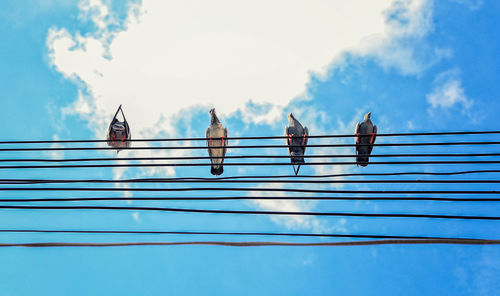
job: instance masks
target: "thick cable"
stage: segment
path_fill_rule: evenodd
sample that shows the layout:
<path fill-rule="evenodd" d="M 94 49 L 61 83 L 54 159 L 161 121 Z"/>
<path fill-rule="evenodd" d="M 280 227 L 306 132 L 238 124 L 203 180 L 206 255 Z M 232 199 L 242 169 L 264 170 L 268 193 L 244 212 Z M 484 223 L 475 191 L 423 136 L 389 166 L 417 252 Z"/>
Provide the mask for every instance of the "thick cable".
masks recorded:
<path fill-rule="evenodd" d="M 377 213 L 363 213 L 341 212 L 309 212 L 301 211 L 297 212 L 293 211 L 258 211 L 236 210 L 221 210 L 203 209 L 181 208 L 151 207 L 119 206 L 28 206 L 14 205 L 10 206 L 0 205 L 0 209 L 12 209 L 35 210 L 114 210 L 149 211 L 171 212 L 192 213 L 217 214 L 255 215 L 282 215 L 305 216 L 329 216 L 354 217 L 377 218 L 418 218 L 441 219 L 485 220 L 500 220 L 500 216 L 486 216 L 464 215 L 450 215 L 428 214 L 399 214 Z"/>
<path fill-rule="evenodd" d="M 299 237 L 319 237 L 342 238 L 360 238 L 383 239 L 452 239 L 478 241 L 485 240 L 480 238 L 447 237 L 427 236 L 412 236 L 390 235 L 383 235 L 347 234 L 317 233 L 299 233 L 255 232 L 227 232 L 205 231 L 151 231 L 129 230 L 60 230 L 38 229 L 0 229 L 0 233 L 46 233 L 69 234 L 142 234 L 165 235 L 217 235 L 240 236 L 258 236 Z"/>
<path fill-rule="evenodd" d="M 394 239 L 390 240 L 374 240 L 339 242 L 321 242 L 307 243 L 285 242 L 264 242 L 260 241 L 252 242 L 235 242 L 213 241 L 194 241 L 172 242 L 131 242 L 109 243 L 68 242 L 49 242 L 27 243 L 0 243 L 0 247 L 40 247 L 44 248 L 49 247 L 114 247 L 137 246 L 165 246 L 196 245 L 224 246 L 233 247 L 266 247 L 275 246 L 300 247 L 355 246 L 384 245 L 430 244 L 453 244 L 476 245 L 493 245 L 500 244 L 500 240 L 460 240 L 444 239 L 440 240 L 432 239 Z"/>

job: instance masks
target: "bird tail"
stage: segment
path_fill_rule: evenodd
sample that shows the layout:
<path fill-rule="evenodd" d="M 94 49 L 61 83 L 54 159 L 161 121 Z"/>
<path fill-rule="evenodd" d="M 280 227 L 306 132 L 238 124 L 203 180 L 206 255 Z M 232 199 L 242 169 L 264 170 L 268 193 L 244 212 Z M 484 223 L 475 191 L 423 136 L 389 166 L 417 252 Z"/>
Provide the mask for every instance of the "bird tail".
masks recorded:
<path fill-rule="evenodd" d="M 367 166 L 369 161 L 369 157 L 357 157 L 356 160 L 358 165 L 364 167 L 366 167 Z"/>
<path fill-rule="evenodd" d="M 219 166 L 212 166 L 211 169 L 211 174 L 214 175 L 219 175 L 223 174 L 223 166 L 221 165 Z"/>
<path fill-rule="evenodd" d="M 292 157 L 291 160 L 292 164 L 299 165 L 304 164 L 305 162 L 303 157 Z"/>

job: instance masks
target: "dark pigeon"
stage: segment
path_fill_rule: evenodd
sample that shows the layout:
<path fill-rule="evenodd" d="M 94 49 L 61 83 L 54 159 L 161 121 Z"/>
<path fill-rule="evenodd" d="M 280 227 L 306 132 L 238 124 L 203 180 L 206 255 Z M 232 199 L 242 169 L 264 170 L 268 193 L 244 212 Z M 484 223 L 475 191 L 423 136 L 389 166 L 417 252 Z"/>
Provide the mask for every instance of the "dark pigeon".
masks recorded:
<path fill-rule="evenodd" d="M 117 148 L 117 153 L 123 148 L 130 147 L 131 134 L 129 125 L 126 119 L 122 109 L 122 105 L 120 105 L 113 118 L 109 126 L 107 134 L 107 142 L 108 146 L 112 147 Z M 117 115 L 121 112 L 123 119 L 123 121 L 118 120 Z"/>
<path fill-rule="evenodd" d="M 371 118 L 371 112 L 368 112 L 365 116 L 363 121 L 356 125 L 355 134 L 356 135 L 355 140 L 356 146 L 355 148 L 357 157 L 356 158 L 357 165 L 365 167 L 367 166 L 369 161 L 369 157 L 371 153 L 375 142 L 377 131 L 377 126 L 373 125 Z"/>
<path fill-rule="evenodd" d="M 216 115 L 214 108 L 209 111 L 211 119 L 210 124 L 206 131 L 207 144 L 208 148 L 208 152 L 211 159 L 212 166 L 211 167 L 211 174 L 215 175 L 219 175 L 223 174 L 223 165 L 224 157 L 226 153 L 226 147 L 228 144 L 228 129 L 223 126 L 220 122 Z M 225 146 L 222 148 L 209 148 L 213 146 Z"/>
<path fill-rule="evenodd" d="M 295 174 L 297 175 L 300 169 L 300 166 L 305 163 L 304 158 L 305 151 L 308 139 L 308 128 L 302 126 L 300 122 L 290 113 L 288 117 L 289 122 L 289 126 L 285 128 L 284 134 L 285 134 L 291 160 L 294 170 Z M 297 166 L 297 168 L 294 167 Z"/>

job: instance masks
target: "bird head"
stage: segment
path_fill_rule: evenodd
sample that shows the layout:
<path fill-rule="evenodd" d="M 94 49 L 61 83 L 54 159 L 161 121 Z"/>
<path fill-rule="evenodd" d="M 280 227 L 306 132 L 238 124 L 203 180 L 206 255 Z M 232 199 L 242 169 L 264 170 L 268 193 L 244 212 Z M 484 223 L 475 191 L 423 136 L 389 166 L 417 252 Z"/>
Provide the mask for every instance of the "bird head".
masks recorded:
<path fill-rule="evenodd" d="M 369 119 L 371 119 L 371 112 L 369 112 L 365 114 L 364 119 L 366 121 Z"/>
<path fill-rule="evenodd" d="M 211 108 L 213 109 L 210 109 L 209 113 L 211 118 L 211 124 L 215 124 L 213 123 L 219 122 L 219 121 L 216 115 L 215 108 Z"/>
<path fill-rule="evenodd" d="M 288 119 L 291 124 L 295 119 L 295 118 L 291 112 L 288 116 Z"/>

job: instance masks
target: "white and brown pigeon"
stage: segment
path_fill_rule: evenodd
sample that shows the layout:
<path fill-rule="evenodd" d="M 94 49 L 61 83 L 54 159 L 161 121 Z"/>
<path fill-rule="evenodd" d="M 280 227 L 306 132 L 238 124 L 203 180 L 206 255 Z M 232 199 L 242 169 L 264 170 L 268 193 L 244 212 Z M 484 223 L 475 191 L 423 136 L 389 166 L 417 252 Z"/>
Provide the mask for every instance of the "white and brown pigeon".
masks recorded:
<path fill-rule="evenodd" d="M 355 149 L 357 157 L 356 158 L 357 165 L 365 167 L 367 166 L 369 161 L 369 157 L 372 151 L 375 141 L 377 133 L 377 126 L 372 124 L 371 117 L 371 111 L 364 115 L 364 120 L 356 125 L 355 132 Z"/>
<path fill-rule="evenodd" d="M 223 174 L 223 165 L 224 157 L 226 153 L 226 147 L 228 144 L 228 129 L 222 125 L 217 117 L 215 112 L 215 108 L 212 108 L 209 112 L 211 117 L 210 124 L 206 131 L 206 135 L 207 141 L 208 151 L 212 165 L 211 168 L 211 174 L 215 175 L 219 175 Z M 217 147 L 217 146 L 221 148 L 210 148 L 213 147 Z"/>
<path fill-rule="evenodd" d="M 297 175 L 300 169 L 300 166 L 305 163 L 304 156 L 308 139 L 308 128 L 302 126 L 300 122 L 290 113 L 288 116 L 289 126 L 285 128 L 284 133 L 286 137 L 286 142 L 288 147 L 292 165 L 295 173 Z M 294 167 L 297 166 L 297 168 Z"/>

